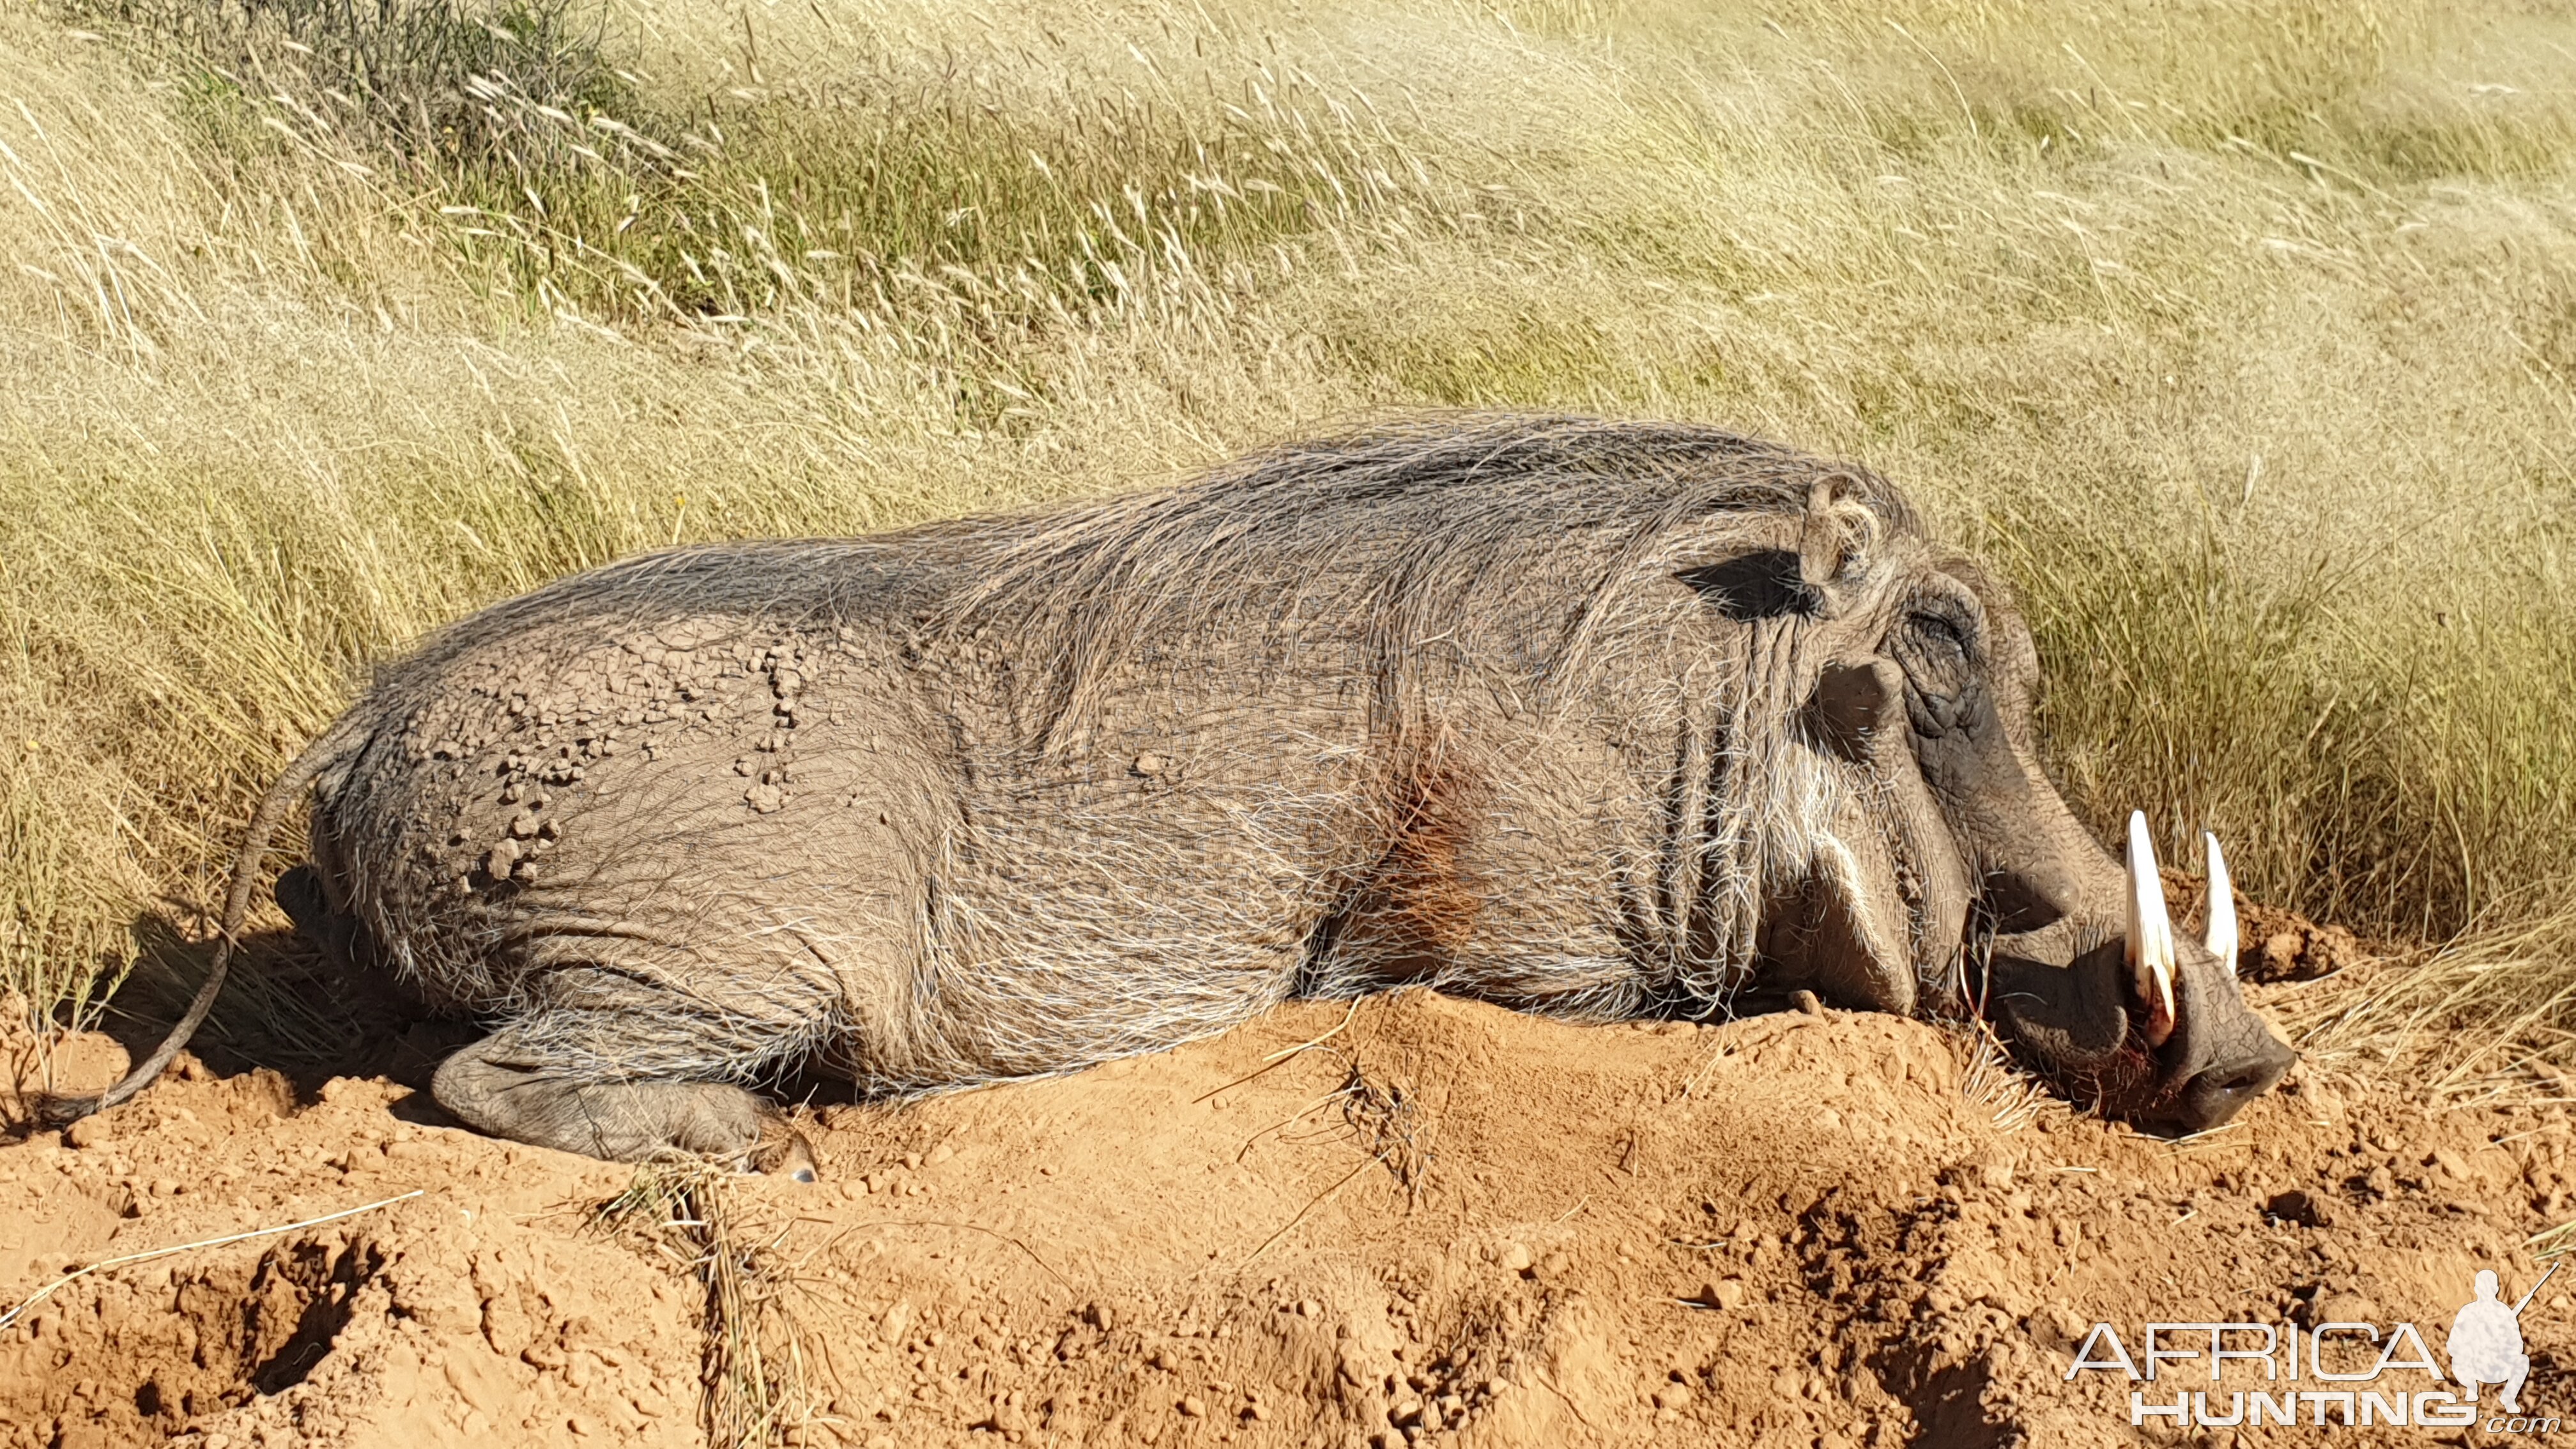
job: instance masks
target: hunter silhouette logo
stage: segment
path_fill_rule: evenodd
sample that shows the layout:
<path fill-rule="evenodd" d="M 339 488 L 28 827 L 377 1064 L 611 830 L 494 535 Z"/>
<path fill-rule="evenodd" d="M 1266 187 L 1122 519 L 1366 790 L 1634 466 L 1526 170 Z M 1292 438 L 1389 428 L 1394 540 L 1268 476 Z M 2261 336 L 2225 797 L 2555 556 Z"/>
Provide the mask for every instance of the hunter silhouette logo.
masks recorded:
<path fill-rule="evenodd" d="M 2078 1347 L 2064 1377 L 2070 1381 L 2087 1371 L 2117 1371 L 2141 1386 L 2129 1392 L 2129 1421 L 2134 1427 L 2165 1419 L 2175 1428 L 2278 1425 L 2363 1426 L 2466 1428 L 2479 1425 L 2481 1391 L 2493 1387 L 2500 1410 L 2481 1426 L 2490 1433 L 2549 1434 L 2561 1426 L 2557 1418 L 2525 1415 L 2519 1397 L 2532 1367 L 2521 1333 L 2521 1316 L 2556 1271 L 2555 1264 L 2515 1302 L 2504 1301 L 2495 1271 L 2477 1272 L 2474 1298 L 2455 1313 L 2444 1346 L 2450 1369 L 2449 1381 L 2415 1323 L 2321 1322 L 2312 1327 L 2252 1322 L 2155 1322 L 2142 1325 L 2134 1356 L 2112 1325 L 2098 1322 Z M 2230 1360 L 2239 1366 L 2225 1375 L 2244 1387 L 2220 1388 Z M 2196 1378 L 2207 1388 L 2180 1387 Z"/>
<path fill-rule="evenodd" d="M 2541 1280 L 2509 1309 L 2498 1297 L 2498 1275 L 2491 1270 L 2480 1270 L 2475 1279 L 2476 1298 L 2456 1313 L 2446 1345 L 2455 1377 L 2472 1403 L 2477 1399 L 2482 1384 L 2501 1385 L 2500 1406 L 2509 1414 L 2520 1414 L 2519 1394 L 2531 1366 L 2520 1335 L 2519 1316 L 2557 1270 L 2555 1262 Z"/>

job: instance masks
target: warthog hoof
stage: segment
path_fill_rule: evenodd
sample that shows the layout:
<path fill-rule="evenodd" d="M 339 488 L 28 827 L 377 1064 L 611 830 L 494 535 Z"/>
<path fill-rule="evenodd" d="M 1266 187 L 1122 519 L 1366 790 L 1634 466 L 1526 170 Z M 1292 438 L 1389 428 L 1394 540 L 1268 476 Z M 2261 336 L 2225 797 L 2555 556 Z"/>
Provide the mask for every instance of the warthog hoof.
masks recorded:
<path fill-rule="evenodd" d="M 804 1135 L 774 1116 L 766 1116 L 761 1139 L 744 1165 L 745 1170 L 787 1178 L 798 1183 L 811 1184 L 819 1180 L 818 1162 L 810 1143 Z"/>

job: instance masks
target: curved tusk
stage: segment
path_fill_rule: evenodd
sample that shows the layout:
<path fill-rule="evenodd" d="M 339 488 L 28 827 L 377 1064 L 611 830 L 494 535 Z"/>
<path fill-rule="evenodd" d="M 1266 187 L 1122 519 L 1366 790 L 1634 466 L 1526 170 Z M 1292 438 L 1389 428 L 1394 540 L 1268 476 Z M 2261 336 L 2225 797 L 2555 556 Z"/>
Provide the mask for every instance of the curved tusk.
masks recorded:
<path fill-rule="evenodd" d="M 2207 948 L 2233 976 L 2237 968 L 2240 934 L 2232 884 L 2219 843 L 2214 834 L 2205 832 L 2208 902 L 2204 941 Z"/>
<path fill-rule="evenodd" d="M 2170 1037 L 2177 1020 L 2174 989 L 2175 954 L 2171 924 L 2143 811 L 2133 811 L 2129 821 L 2127 857 L 2127 954 L 2138 992 L 2149 1006 L 2145 1035 L 2150 1046 L 2160 1046 Z"/>

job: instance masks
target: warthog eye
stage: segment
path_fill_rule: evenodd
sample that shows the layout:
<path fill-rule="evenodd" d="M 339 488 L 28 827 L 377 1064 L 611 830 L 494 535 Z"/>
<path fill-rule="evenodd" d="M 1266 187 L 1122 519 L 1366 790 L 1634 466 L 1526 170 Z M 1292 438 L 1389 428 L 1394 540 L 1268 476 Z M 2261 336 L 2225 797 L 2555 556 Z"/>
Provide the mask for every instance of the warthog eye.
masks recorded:
<path fill-rule="evenodd" d="M 1930 700 L 1953 701 L 1968 687 L 1976 670 L 1975 629 L 1972 619 L 1936 604 L 1917 607 L 1908 613 L 1890 644 L 1914 687 Z"/>
<path fill-rule="evenodd" d="M 1964 630 L 1958 622 L 1940 615 L 1917 613 L 1910 622 L 1921 634 L 1926 644 L 1946 648 L 1947 652 L 1964 661 L 1967 655 L 1967 640 Z"/>

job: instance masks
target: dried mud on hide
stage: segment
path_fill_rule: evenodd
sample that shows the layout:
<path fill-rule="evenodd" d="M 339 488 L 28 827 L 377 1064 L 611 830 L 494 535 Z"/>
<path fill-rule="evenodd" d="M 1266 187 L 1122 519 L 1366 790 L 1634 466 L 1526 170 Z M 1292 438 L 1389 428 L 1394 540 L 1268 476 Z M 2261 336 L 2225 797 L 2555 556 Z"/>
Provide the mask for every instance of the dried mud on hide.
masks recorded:
<path fill-rule="evenodd" d="M 2023 1099 L 1962 1034 L 1886 1015 L 1797 1011 L 1727 1023 L 1582 1027 L 1415 993 L 1284 1008 L 1222 1038 L 1049 1081 L 805 1115 L 823 1183 L 607 1165 L 467 1134 L 389 1081 L 339 1078 L 303 1100 L 274 1076 L 188 1070 L 75 1130 L 0 1145 L 0 1297 L 13 1304 L 72 1266 L 421 1191 L 420 1197 L 302 1233 L 206 1249 L 79 1279 L 0 1338 L 0 1446 L 563 1444 L 1513 1446 L 1726 1442 L 1841 1445 L 2131 1444 L 2125 1380 L 2063 1372 L 2092 1322 L 2414 1320 L 2436 1343 L 2477 1269 L 2496 1268 L 2516 1294 L 2537 1278 L 2528 1241 L 2576 1213 L 2565 1107 L 2544 1102 L 2429 1111 L 2386 1087 L 2310 1064 L 2226 1131 L 2175 1144 Z M 2535 1370 L 2525 1403 L 2564 1408 L 2576 1303 L 2554 1283 L 2523 1318 Z M 2426 1442 L 2421 1430 L 2335 1429 L 2351 1442 Z M 2314 987 L 2255 983 L 2258 1003 Z"/>

